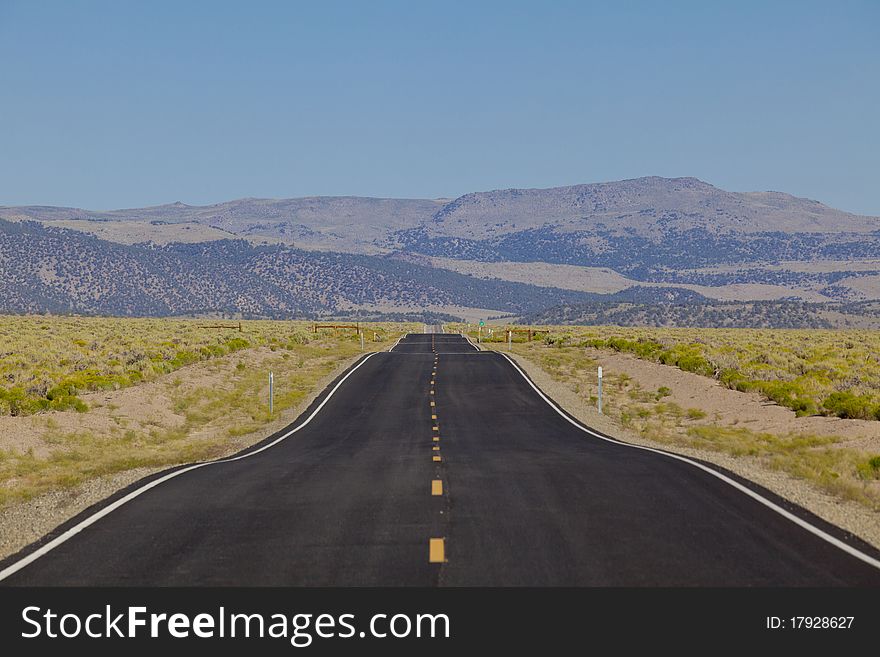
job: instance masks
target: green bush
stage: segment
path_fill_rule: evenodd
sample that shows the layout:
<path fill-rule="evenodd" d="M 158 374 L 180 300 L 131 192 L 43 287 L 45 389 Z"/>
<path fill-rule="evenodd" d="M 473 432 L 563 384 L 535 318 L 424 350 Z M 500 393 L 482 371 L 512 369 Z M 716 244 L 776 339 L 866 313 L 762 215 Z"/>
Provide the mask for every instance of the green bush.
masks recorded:
<path fill-rule="evenodd" d="M 250 343 L 246 340 L 242 338 L 231 338 L 226 341 L 225 344 L 229 352 L 232 352 L 244 349 L 250 346 Z"/>
<path fill-rule="evenodd" d="M 598 349 L 607 348 L 620 352 L 624 352 L 631 353 L 643 359 L 654 359 L 657 353 L 661 351 L 664 347 L 659 343 L 652 340 L 641 338 L 637 340 L 628 340 L 624 338 L 617 337 L 613 337 L 608 339 L 588 339 L 581 342 L 579 346 L 590 347 Z"/>
<path fill-rule="evenodd" d="M 0 388 L 0 414 L 17 415 L 22 415 L 22 406 L 25 401 L 25 393 L 21 388 L 15 387 L 8 389 Z"/>
<path fill-rule="evenodd" d="M 226 354 L 226 350 L 222 346 L 218 345 L 208 345 L 200 348 L 200 352 L 203 358 L 207 359 L 216 357 L 220 357 Z"/>
<path fill-rule="evenodd" d="M 798 417 L 805 416 L 816 415 L 818 411 L 816 404 L 811 399 L 804 397 L 799 397 L 794 399 L 790 406 L 796 413 Z"/>
<path fill-rule="evenodd" d="M 715 371 L 714 368 L 708 360 L 702 356 L 695 354 L 685 354 L 679 357 L 677 364 L 679 368 L 685 371 L 699 374 L 705 376 L 713 376 Z"/>
<path fill-rule="evenodd" d="M 859 475 L 864 479 L 880 479 L 880 456 L 874 456 L 861 463 L 856 466 Z"/>
<path fill-rule="evenodd" d="M 185 350 L 179 350 L 175 355 L 171 361 L 171 364 L 174 369 L 178 369 L 185 366 L 195 363 L 201 360 L 200 354 Z"/>
<path fill-rule="evenodd" d="M 856 395 L 847 391 L 833 393 L 826 398 L 823 403 L 823 408 L 835 415 L 841 418 L 862 419 L 878 419 L 878 410 L 873 404 L 871 398 L 865 395 Z"/>
<path fill-rule="evenodd" d="M 728 369 L 721 370 L 718 376 L 718 380 L 727 387 L 735 390 L 739 390 L 739 385 L 742 384 L 747 383 L 747 379 L 742 373 L 735 369 L 730 368 Z"/>

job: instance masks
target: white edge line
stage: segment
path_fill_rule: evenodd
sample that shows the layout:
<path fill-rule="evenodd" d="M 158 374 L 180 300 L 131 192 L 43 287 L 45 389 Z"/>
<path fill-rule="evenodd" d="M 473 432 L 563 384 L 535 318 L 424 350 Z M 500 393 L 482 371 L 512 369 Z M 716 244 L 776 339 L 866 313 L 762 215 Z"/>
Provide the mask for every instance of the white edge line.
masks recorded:
<path fill-rule="evenodd" d="M 409 333 L 406 333 L 398 338 L 394 345 L 391 346 L 388 350 L 388 352 L 391 352 L 398 345 L 400 341 L 409 335 Z"/>
<path fill-rule="evenodd" d="M 468 336 L 462 333 L 460 335 L 465 338 L 476 351 L 484 351 L 474 343 L 473 342 Z"/>
<path fill-rule="evenodd" d="M 308 425 L 345 381 L 376 353 L 370 353 L 356 366 L 347 373 L 332 389 L 324 399 L 302 423 L 276 439 L 260 448 L 242 455 L 219 460 L 197 463 L 175 471 L 148 483 L 110 504 L 67 530 L 57 537 L 21 559 L 0 571 L 0 581 L 19 571 L 57 547 L 110 513 L 147 491 L 171 479 L 191 471 L 204 467 L 232 462 L 247 458 L 264 451 L 276 445 Z"/>
<path fill-rule="evenodd" d="M 497 352 L 508 360 L 545 402 L 549 405 L 561 416 L 571 424 L 594 437 L 621 446 L 651 452 L 686 463 L 708 473 L 733 487 L 806 530 L 829 543 L 868 564 L 880 570 L 880 561 L 851 546 L 794 514 L 756 492 L 716 470 L 683 456 L 648 447 L 611 439 L 595 432 L 570 417 L 560 409 L 558 405 L 545 395 L 531 380 L 513 359 L 501 352 Z"/>

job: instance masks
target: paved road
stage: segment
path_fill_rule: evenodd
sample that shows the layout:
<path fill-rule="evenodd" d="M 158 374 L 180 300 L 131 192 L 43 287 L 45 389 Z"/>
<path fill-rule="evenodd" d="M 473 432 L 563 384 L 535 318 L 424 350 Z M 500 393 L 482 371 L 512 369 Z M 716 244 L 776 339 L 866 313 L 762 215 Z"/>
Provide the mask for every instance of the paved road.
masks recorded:
<path fill-rule="evenodd" d="M 358 365 L 328 399 L 325 393 L 304 416 L 326 401 L 306 427 L 254 456 L 192 470 L 145 491 L 6 578 L 4 584 L 25 585 L 540 585 L 816 585 L 880 585 L 880 571 L 699 468 L 668 457 L 589 436 L 552 409 L 503 355 L 481 352 L 459 336 L 414 333 L 401 340 L 391 353 L 374 354 Z M 820 524 L 837 537 L 843 533 Z"/>

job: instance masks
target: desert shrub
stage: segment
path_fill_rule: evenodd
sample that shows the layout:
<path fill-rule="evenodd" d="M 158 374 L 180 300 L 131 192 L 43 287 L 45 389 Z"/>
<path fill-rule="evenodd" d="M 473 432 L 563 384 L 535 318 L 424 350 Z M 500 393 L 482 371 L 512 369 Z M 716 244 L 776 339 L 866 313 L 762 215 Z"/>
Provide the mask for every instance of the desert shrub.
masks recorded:
<path fill-rule="evenodd" d="M 813 400 L 806 397 L 798 397 L 793 400 L 789 407 L 796 412 L 797 416 L 817 415 L 818 409 Z"/>
<path fill-rule="evenodd" d="M 195 363 L 201 360 L 200 354 L 191 351 L 183 350 L 178 350 L 171 361 L 171 366 L 176 369 Z"/>
<path fill-rule="evenodd" d="M 822 405 L 824 409 L 841 418 L 862 419 L 878 419 L 877 410 L 869 396 L 865 395 L 857 395 L 847 391 L 839 391 L 831 394 L 825 399 Z"/>
<path fill-rule="evenodd" d="M 692 353 L 685 353 L 678 357 L 676 365 L 681 369 L 685 371 L 699 374 L 705 376 L 714 376 L 714 368 L 707 359 L 700 355 Z"/>
<path fill-rule="evenodd" d="M 0 410 L 3 414 L 16 416 L 22 414 L 23 406 L 26 401 L 26 397 L 24 391 L 20 388 L 15 387 L 10 389 L 4 389 L 0 388 Z"/>
<path fill-rule="evenodd" d="M 230 338 L 225 343 L 226 347 L 230 353 L 236 351 L 250 347 L 250 343 L 246 340 L 242 338 Z"/>
<path fill-rule="evenodd" d="M 86 410 L 80 397 L 84 392 L 118 389 L 150 380 L 196 362 L 224 356 L 229 353 L 261 345 L 275 344 L 279 348 L 302 349 L 302 345 L 313 343 L 322 345 L 321 352 L 342 345 L 342 337 L 312 336 L 305 323 L 256 320 L 247 322 L 244 333 L 232 332 L 220 333 L 197 320 L 70 317 L 40 318 L 0 315 L 0 415 L 23 415 L 50 410 Z M 383 336 L 389 331 L 406 330 L 404 325 L 367 324 L 365 329 Z"/>
<path fill-rule="evenodd" d="M 606 348 L 621 352 L 631 353 L 643 359 L 654 359 L 657 353 L 663 350 L 663 345 L 653 340 L 641 338 L 634 340 L 630 340 L 619 337 L 613 337 L 608 339 L 602 339 L 596 338 L 584 340 L 579 343 L 582 347 L 590 347 L 598 349 Z"/>
<path fill-rule="evenodd" d="M 857 465 L 857 470 L 860 477 L 864 479 L 880 479 L 880 455 L 871 457 Z"/>
<path fill-rule="evenodd" d="M 226 350 L 220 345 L 213 344 L 211 345 L 207 345 L 200 348 L 200 353 L 203 358 L 207 359 L 209 358 L 220 357 L 226 354 Z"/>
<path fill-rule="evenodd" d="M 739 389 L 738 386 L 741 382 L 746 382 L 746 377 L 739 371 L 732 368 L 728 368 L 719 372 L 718 379 L 722 384 L 731 389 Z"/>

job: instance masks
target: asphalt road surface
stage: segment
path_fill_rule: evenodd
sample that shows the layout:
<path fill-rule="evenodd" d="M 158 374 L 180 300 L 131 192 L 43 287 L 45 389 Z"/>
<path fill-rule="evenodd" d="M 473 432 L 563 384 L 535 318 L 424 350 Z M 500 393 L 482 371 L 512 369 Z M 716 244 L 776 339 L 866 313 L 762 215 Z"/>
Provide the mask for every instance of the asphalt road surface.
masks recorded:
<path fill-rule="evenodd" d="M 807 528 L 711 473 L 683 461 L 591 436 L 551 407 L 504 355 L 482 352 L 460 336 L 427 333 L 406 335 L 391 351 L 368 356 L 322 394 L 300 419 L 269 442 L 312 417 L 302 429 L 252 455 L 189 470 L 136 495 L 141 483 L 109 500 L 110 506 L 85 512 L 38 544 L 0 564 L 4 585 L 395 585 L 674 586 L 879 586 L 880 570 L 869 562 L 878 552 L 796 508 L 793 514 L 809 523 Z M 765 499 L 793 509 L 767 492 L 752 486 Z"/>

